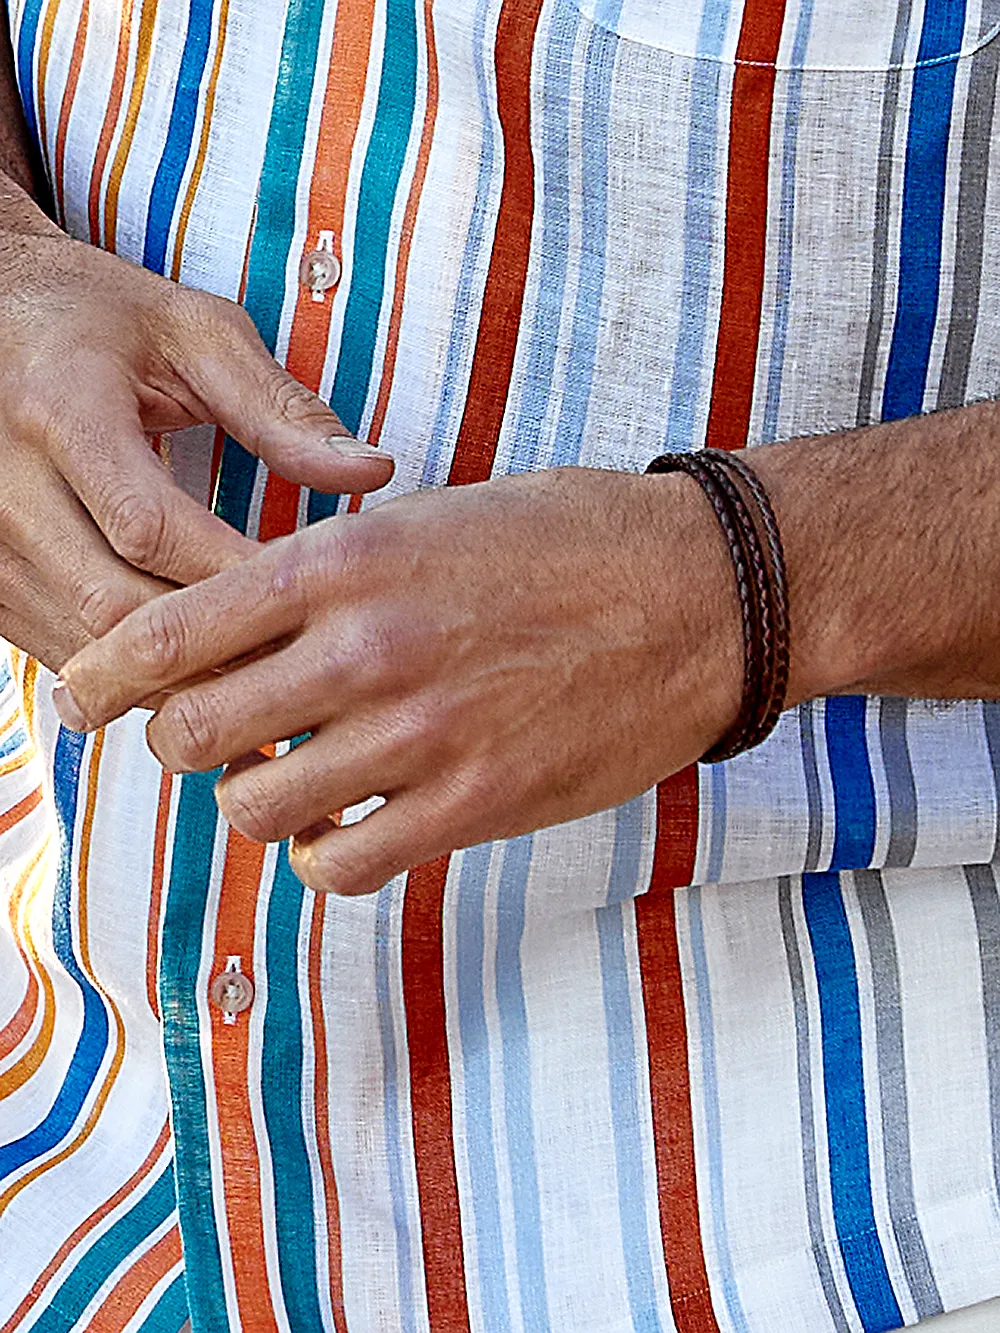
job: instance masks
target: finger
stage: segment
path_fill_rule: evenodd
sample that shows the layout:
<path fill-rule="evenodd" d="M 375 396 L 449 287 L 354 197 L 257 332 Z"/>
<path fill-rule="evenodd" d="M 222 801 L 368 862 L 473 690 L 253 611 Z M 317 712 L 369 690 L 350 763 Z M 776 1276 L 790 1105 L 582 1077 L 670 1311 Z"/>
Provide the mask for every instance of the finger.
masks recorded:
<path fill-rule="evenodd" d="M 231 825 L 251 840 L 267 843 L 283 839 L 338 811 L 357 805 L 374 795 L 388 794 L 402 785 L 407 746 L 391 743 L 383 748 L 372 744 L 369 731 L 339 727 L 322 730 L 281 757 L 244 759 L 230 767 L 217 782 L 215 792 L 220 810 Z"/>
<path fill-rule="evenodd" d="M 76 434 L 76 447 L 59 449 L 59 464 L 64 476 L 92 516 L 116 553 L 131 565 L 173 583 L 188 584 L 205 579 L 254 553 L 258 547 L 181 490 L 150 448 L 137 416 L 125 408 L 113 409 L 99 419 L 64 427 Z M 79 447 L 81 433 L 86 439 L 86 448 Z"/>
<path fill-rule="evenodd" d="M 328 821 L 293 838 L 289 847 L 289 861 L 294 872 L 305 885 L 317 891 L 353 896 L 375 892 L 397 875 L 453 849 L 445 831 L 429 813 L 427 802 L 419 790 L 396 793 L 371 814 L 355 823 L 335 827 Z"/>
<path fill-rule="evenodd" d="M 92 730 L 165 689 L 187 681 L 251 653 L 299 628 L 306 614 L 293 577 L 286 577 L 277 542 L 252 559 L 193 587 L 166 594 L 144 605 L 66 664 L 62 672 L 61 713 L 66 724 L 78 730 Z"/>
<path fill-rule="evenodd" d="M 391 456 L 352 438 L 334 413 L 321 399 L 287 373 L 269 354 L 249 316 L 238 305 L 199 293 L 184 293 L 177 304 L 177 317 L 182 323 L 184 353 L 175 367 L 208 410 L 208 415 L 284 478 L 327 492 L 368 492 L 382 487 L 391 477 L 394 465 Z"/>
<path fill-rule="evenodd" d="M 60 605 L 68 615 L 78 620 L 89 635 L 100 636 L 136 607 L 170 587 L 134 569 L 111 550 L 98 528 L 63 479 L 47 460 L 26 451 L 10 484 L 0 493 L 0 527 L 6 560 L 0 579 L 0 588 L 22 588 L 20 605 L 15 608 L 31 622 L 35 606 Z"/>

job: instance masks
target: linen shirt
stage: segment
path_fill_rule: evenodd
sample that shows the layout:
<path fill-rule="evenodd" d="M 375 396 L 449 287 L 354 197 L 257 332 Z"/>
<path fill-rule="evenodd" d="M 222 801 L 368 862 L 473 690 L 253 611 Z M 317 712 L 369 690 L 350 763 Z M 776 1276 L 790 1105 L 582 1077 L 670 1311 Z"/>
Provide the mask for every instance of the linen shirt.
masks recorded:
<path fill-rule="evenodd" d="M 765 745 L 722 766 L 691 768 L 616 810 L 437 860 L 359 901 L 312 895 L 291 875 L 284 846 L 248 843 L 218 816 L 209 775 L 165 776 L 146 746 L 139 713 L 86 738 L 59 728 L 45 670 L 8 648 L 0 707 L 0 1329 L 201 1331 L 577 1333 L 876 1333 L 1000 1293 L 999 705 L 836 698 L 789 710 Z M 188 284 L 243 300 L 269 348 L 355 431 L 396 455 L 395 479 L 365 507 L 409 490 L 564 464 L 640 471 L 657 452 L 795 438 L 962 404 L 1000 391 L 1000 232 L 996 227 L 997 0 L 145 0 L 10 0 L 24 114 L 43 151 L 60 219 L 71 233 Z M 357 504 L 293 487 L 220 439 L 215 508 L 263 540 Z M 299 266 L 318 247 L 338 257 L 340 280 L 315 300 Z M 253 983 L 250 1007 L 224 1015 L 212 985 L 228 969 Z"/>

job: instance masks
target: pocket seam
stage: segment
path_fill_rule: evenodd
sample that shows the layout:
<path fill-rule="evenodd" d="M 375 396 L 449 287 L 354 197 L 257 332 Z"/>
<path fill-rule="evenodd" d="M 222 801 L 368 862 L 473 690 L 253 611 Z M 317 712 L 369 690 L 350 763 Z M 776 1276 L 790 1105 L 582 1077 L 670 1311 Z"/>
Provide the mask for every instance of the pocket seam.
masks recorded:
<path fill-rule="evenodd" d="M 993 25 L 973 43 L 957 51 L 929 59 L 870 65 L 780 64 L 775 62 L 753 61 L 694 52 L 684 52 L 636 37 L 623 34 L 598 18 L 585 15 L 577 0 L 572 0 L 573 6 L 589 24 L 633 45 L 659 51 L 666 55 L 695 63 L 713 64 L 730 68 L 758 68 L 772 70 L 782 73 L 876 74 L 903 73 L 954 63 L 972 58 L 1000 36 L 1000 20 Z"/>

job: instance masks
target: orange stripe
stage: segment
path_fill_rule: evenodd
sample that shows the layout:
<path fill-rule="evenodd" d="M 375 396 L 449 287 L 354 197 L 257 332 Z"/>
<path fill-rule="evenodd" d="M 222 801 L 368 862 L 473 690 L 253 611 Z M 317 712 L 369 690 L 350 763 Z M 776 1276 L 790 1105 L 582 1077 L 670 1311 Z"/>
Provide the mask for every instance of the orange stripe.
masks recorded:
<path fill-rule="evenodd" d="M 102 728 L 95 734 L 88 775 L 87 800 L 81 834 L 78 879 L 78 933 L 81 966 L 112 1012 L 115 1030 L 115 1051 L 102 1085 L 84 1124 L 75 1138 L 53 1157 L 40 1163 L 8 1188 L 0 1197 L 0 1216 L 14 1198 L 31 1183 L 70 1157 L 90 1136 L 101 1117 L 124 1060 L 125 1044 L 124 1026 L 118 1006 L 94 975 L 89 950 L 88 915 L 88 890 L 90 846 L 97 795 L 100 762 L 103 750 L 104 732 Z"/>
<path fill-rule="evenodd" d="M 449 858 L 444 857 L 409 872 L 403 910 L 403 986 L 410 1069 L 410 1096 L 429 1320 L 432 1333 L 457 1333 L 470 1327 L 466 1292 L 461 1223 L 451 1115 L 451 1085 L 448 1052 L 444 988 L 443 935 L 443 905 Z"/>
<path fill-rule="evenodd" d="M 339 246 L 343 230 L 350 165 L 366 87 L 375 8 L 371 0 L 341 5 L 337 9 L 329 69 L 310 190 L 307 243 L 313 245 L 320 230 L 333 230 Z M 310 291 L 300 288 L 285 363 L 290 373 L 314 392 L 318 392 L 328 345 L 333 300 L 330 292 L 322 302 L 315 302 Z M 259 539 L 263 541 L 296 530 L 300 487 L 271 473 L 267 480 L 260 518 Z"/>
<path fill-rule="evenodd" d="M 82 0 L 80 15 L 61 104 L 56 139 L 54 169 L 54 191 L 58 216 L 61 221 L 65 217 L 64 198 L 64 180 L 66 140 L 70 115 L 78 86 L 89 21 L 89 0 Z"/>
<path fill-rule="evenodd" d="M 124 124 L 115 155 L 108 183 L 105 206 L 104 245 L 107 250 L 114 251 L 116 246 L 118 202 L 122 178 L 133 141 L 149 67 L 153 30 L 157 14 L 158 0 L 142 0 L 133 82 Z"/>
<path fill-rule="evenodd" d="M 724 277 L 712 397 L 706 432 L 707 446 L 733 449 L 744 446 L 749 432 L 761 317 L 766 243 L 771 124 L 777 52 L 784 18 L 785 0 L 747 0 L 738 44 L 731 105 Z"/>
<path fill-rule="evenodd" d="M 155 1016 L 160 1017 L 157 993 L 160 941 L 160 923 L 167 835 L 173 784 L 173 776 L 165 771 L 161 775 L 154 842 L 150 900 L 147 928 L 146 986 L 149 1005 Z"/>
<path fill-rule="evenodd" d="M 10 809 L 0 816 L 0 836 L 14 827 L 34 811 L 42 801 L 43 795 L 43 789 L 41 785 Z"/>
<path fill-rule="evenodd" d="M 175 1225 L 164 1234 L 118 1281 L 87 1325 L 87 1333 L 121 1333 L 156 1286 L 182 1259 L 182 1248 L 179 1228 Z"/>
<path fill-rule="evenodd" d="M 702 1242 L 698 1201 L 686 1021 L 675 917 L 675 885 L 693 870 L 696 842 L 689 816 L 677 812 L 689 810 L 698 796 L 691 768 L 658 788 L 657 837 L 649 891 L 635 900 L 637 935 L 645 1014 L 661 1231 L 674 1319 L 678 1333 L 719 1333 L 713 1310 Z"/>
<path fill-rule="evenodd" d="M 101 245 L 100 206 L 100 195 L 105 168 L 121 107 L 127 70 L 131 31 L 133 0 L 122 0 L 122 6 L 116 62 L 101 132 L 96 150 L 90 185 L 88 210 L 91 242 L 96 245 Z"/>
<path fill-rule="evenodd" d="M 32 738 L 33 743 L 37 745 L 34 723 L 35 693 L 37 683 L 38 663 L 36 659 L 30 657 L 26 659 L 21 691 L 26 730 Z"/>
<path fill-rule="evenodd" d="M 518 336 L 528 266 L 534 208 L 534 165 L 531 147 L 531 61 L 542 0 L 506 0 L 499 20 L 495 48 L 498 114 L 503 132 L 505 158 L 504 181 L 466 404 L 449 476 L 449 484 L 466 484 L 486 480 L 490 477 L 506 405 Z"/>
<path fill-rule="evenodd" d="M 148 1175 L 168 1144 L 170 1136 L 169 1122 L 165 1122 L 152 1149 L 144 1161 L 126 1182 L 81 1224 L 71 1234 L 59 1249 L 35 1282 L 28 1293 L 6 1323 L 0 1329 L 0 1333 L 11 1333 L 22 1321 L 36 1303 L 52 1278 L 75 1248 L 99 1223 L 134 1191 Z"/>
<path fill-rule="evenodd" d="M 172 277 L 175 282 L 179 280 L 185 241 L 191 213 L 203 173 L 215 104 L 217 87 L 226 38 L 229 10 L 229 0 L 221 0 L 220 7 L 215 55 L 205 99 L 200 139 L 192 171 L 179 217 L 172 264 Z"/>
<path fill-rule="evenodd" d="M 212 1058 L 221 1147 L 221 1170 L 242 1333 L 276 1333 L 278 1325 L 269 1299 L 260 1184 L 260 1164 L 252 1120 L 248 1078 L 249 1048 L 249 1014 L 241 1014 L 234 1025 L 224 1025 L 222 1013 L 213 1007 Z M 266 847 L 249 841 L 230 829 L 218 909 L 213 977 L 225 969 L 228 956 L 239 955 L 243 973 L 251 979 L 254 953 L 254 905 L 258 897 Z"/>
<path fill-rule="evenodd" d="M 25 895 L 25 890 L 47 849 L 43 847 L 35 853 L 28 865 L 19 876 L 10 899 L 8 913 L 11 926 L 11 935 L 28 975 L 28 982 L 24 997 L 17 1011 L 0 1032 L 0 1063 L 13 1052 L 29 1031 L 36 1015 L 40 990 L 34 958 L 30 957 L 22 938 L 23 932 L 19 922 L 21 905 Z M 0 1099 L 5 1095 L 0 1082 Z"/>
<path fill-rule="evenodd" d="M 26 1052 L 0 1076 L 0 1102 L 12 1095 L 33 1076 L 47 1055 L 54 1034 L 56 1005 L 54 989 L 50 973 L 43 963 L 33 938 L 29 923 L 33 901 L 44 881 L 43 860 L 50 847 L 50 839 L 46 838 L 45 844 L 39 853 L 33 868 L 36 872 L 24 913 L 23 939 L 35 973 L 39 977 L 42 991 L 42 1020 L 37 1034 Z"/>
<path fill-rule="evenodd" d="M 328 1068 L 325 1019 L 322 1004 L 321 964 L 323 945 L 323 929 L 326 900 L 323 895 L 315 895 L 310 932 L 308 965 L 313 1027 L 314 1063 L 314 1095 L 316 1139 L 324 1185 L 327 1225 L 328 1260 L 331 1304 L 336 1333 L 348 1333 L 344 1305 L 339 1205 L 329 1132 Z"/>

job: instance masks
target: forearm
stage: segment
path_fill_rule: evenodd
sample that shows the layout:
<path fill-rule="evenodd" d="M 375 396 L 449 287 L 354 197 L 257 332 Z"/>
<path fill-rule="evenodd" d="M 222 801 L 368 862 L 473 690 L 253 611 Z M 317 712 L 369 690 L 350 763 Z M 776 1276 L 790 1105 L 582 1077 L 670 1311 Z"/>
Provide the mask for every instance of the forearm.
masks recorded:
<path fill-rule="evenodd" d="M 754 449 L 750 459 L 769 491 L 782 530 L 789 576 L 792 656 L 788 703 L 823 694 L 853 692 L 948 698 L 1000 696 L 1000 405 L 982 404 L 843 434 Z"/>

